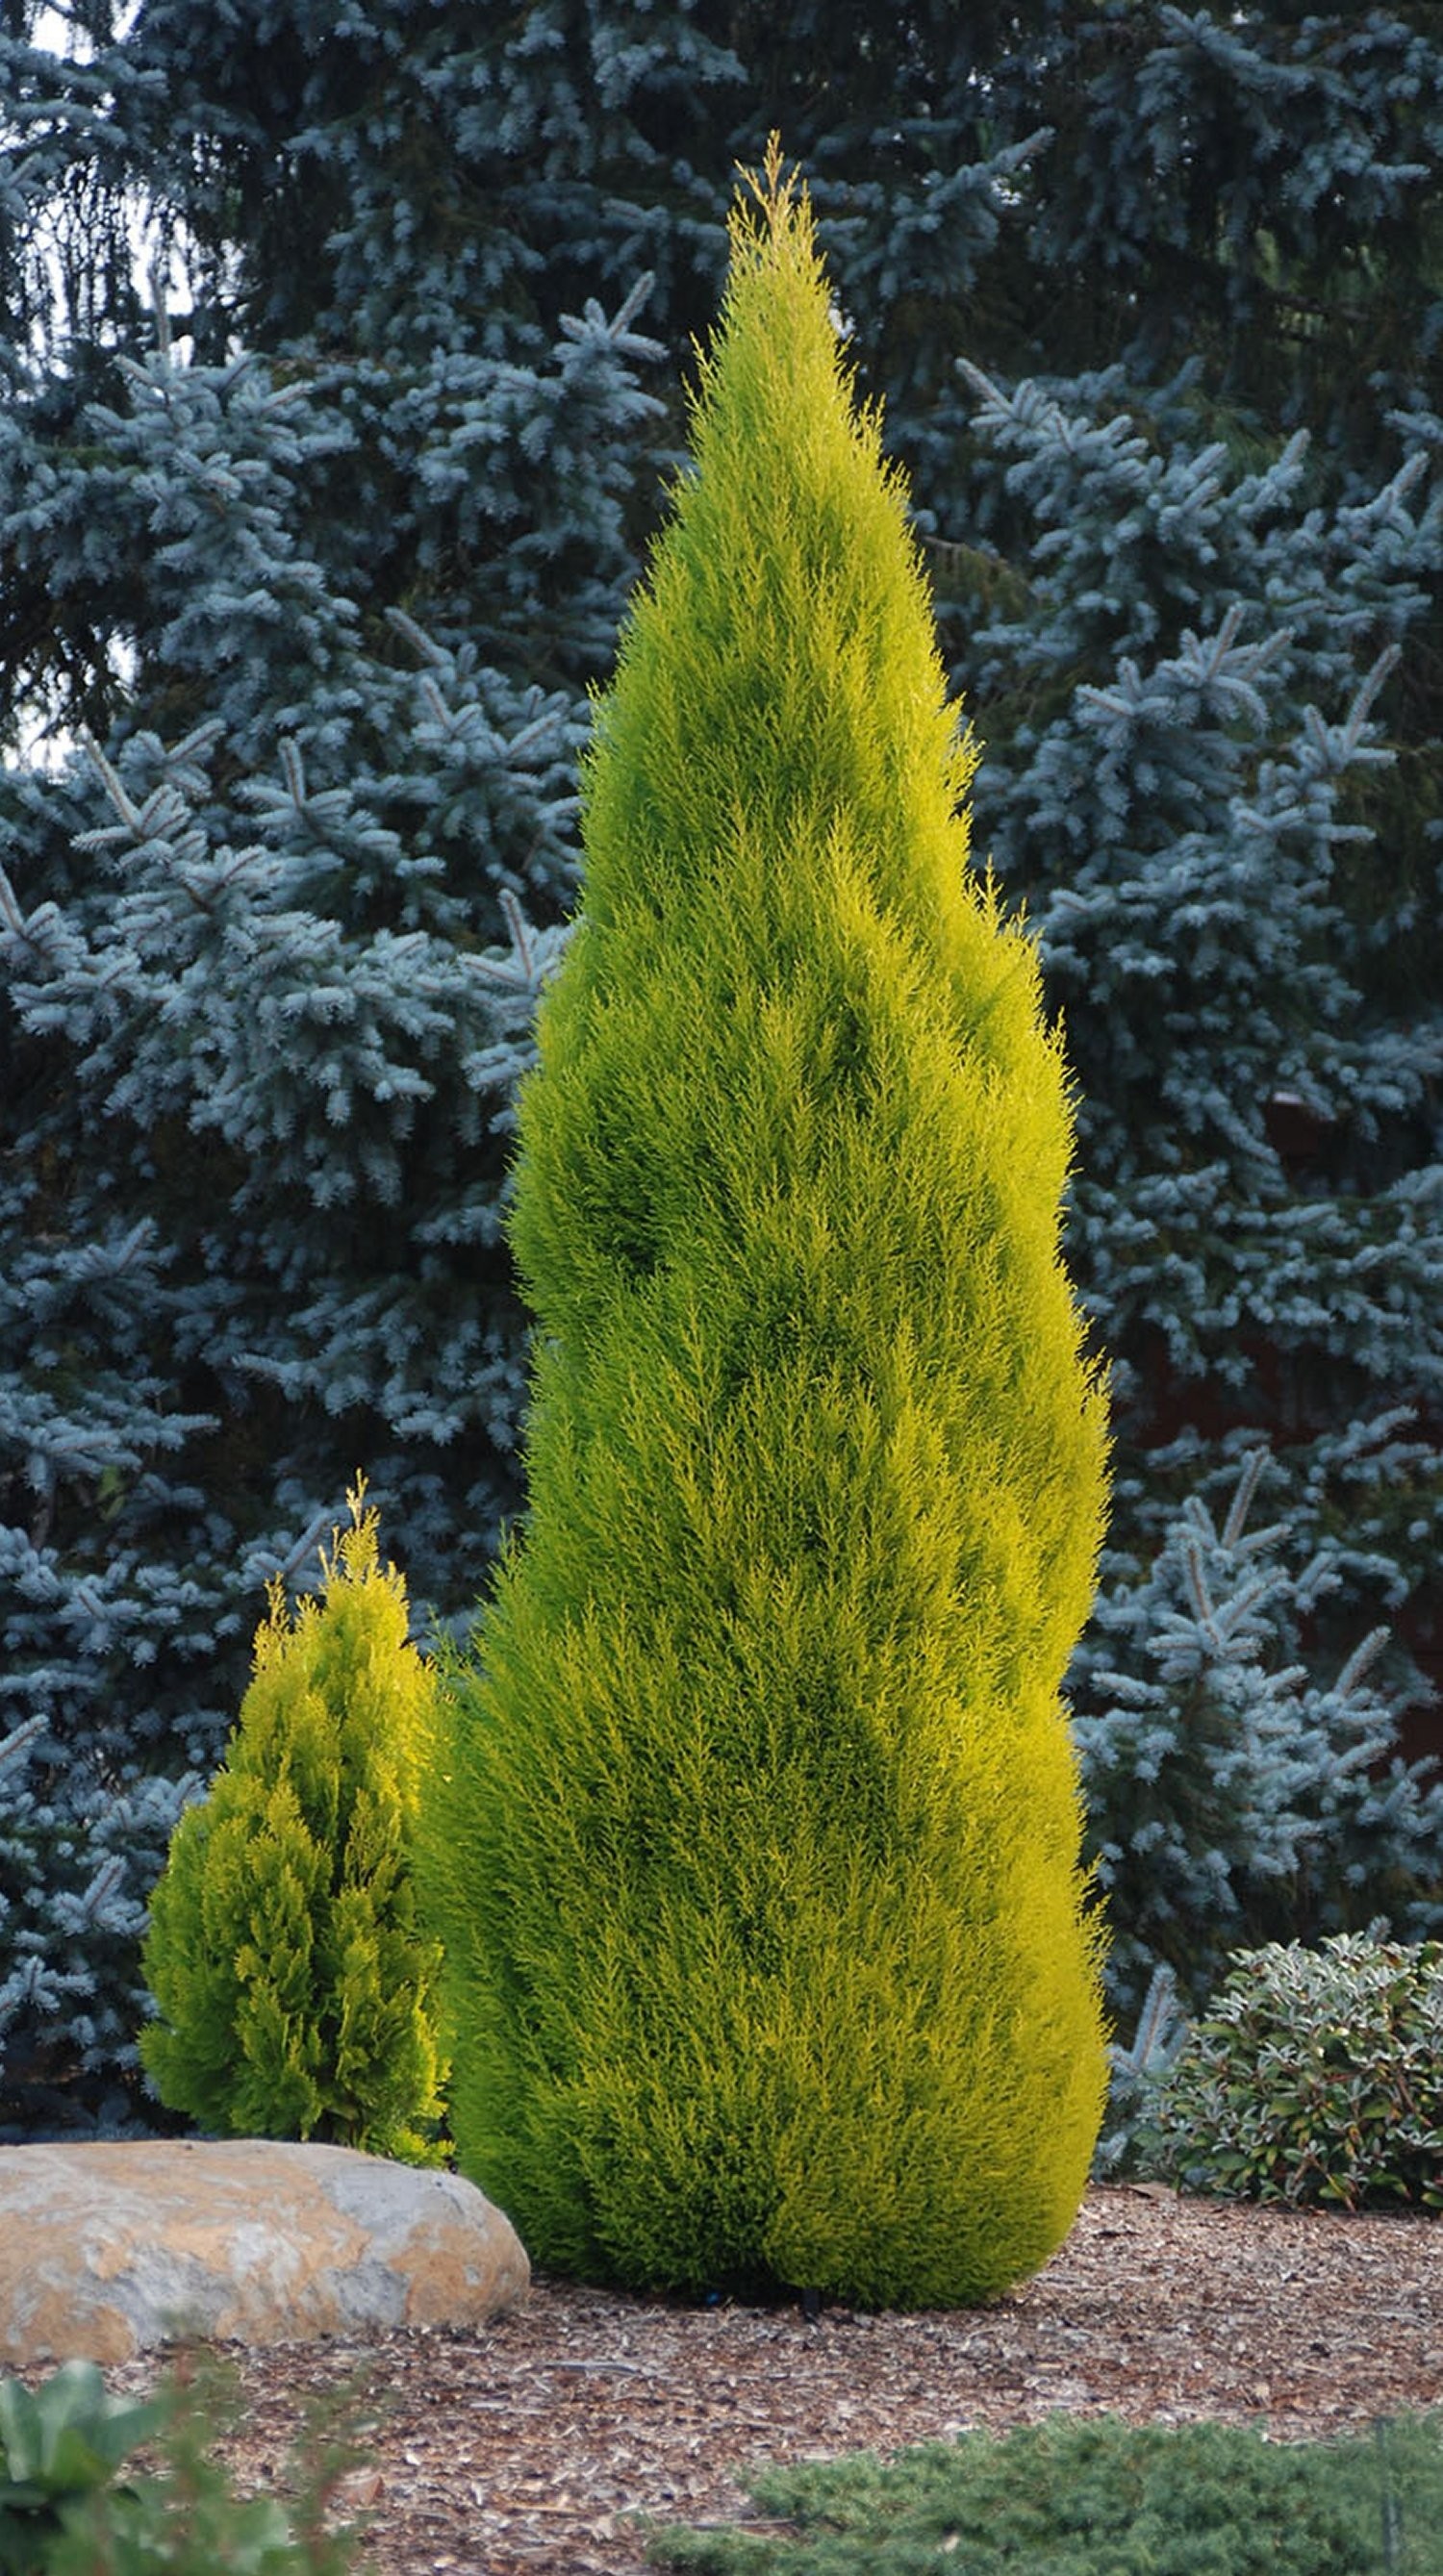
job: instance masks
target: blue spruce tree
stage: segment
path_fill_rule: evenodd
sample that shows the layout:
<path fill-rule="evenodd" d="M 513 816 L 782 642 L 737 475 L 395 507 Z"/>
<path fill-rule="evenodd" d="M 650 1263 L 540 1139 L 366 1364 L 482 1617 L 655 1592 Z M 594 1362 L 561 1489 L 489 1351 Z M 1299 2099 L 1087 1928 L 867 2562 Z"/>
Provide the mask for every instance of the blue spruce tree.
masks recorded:
<path fill-rule="evenodd" d="M 1112 1943 L 1109 1972 L 1114 2001 L 1136 2013 L 1159 1967 L 1183 2006 L 1201 2009 L 1225 1975 L 1230 1951 L 1363 1929 L 1384 1909 L 1408 1938 L 1435 1937 L 1443 1918 L 1435 1883 L 1443 1819 L 1443 1782 L 1423 1781 L 1397 1750 L 1397 1694 L 1379 1695 L 1375 1673 L 1389 1630 L 1376 1628 L 1328 1679 L 1314 1673 L 1300 1652 L 1302 1627 L 1338 1584 L 1335 1541 L 1300 1567 L 1283 1554 L 1287 1525 L 1247 1526 L 1268 1454 L 1259 1448 L 1246 1459 L 1220 1525 L 1196 1494 L 1177 1513 L 1154 1562 L 1139 1579 L 1115 1578 L 1073 1667 L 1076 1726 L 1098 1881 L 1105 1892 Z"/>
<path fill-rule="evenodd" d="M 186 88 L 183 13 L 158 9 L 69 62 L 6 32 L 8 345 L 0 481 L 8 763 L 0 782 L 0 1858 L 0 2131 L 156 2116 L 137 2090 L 138 1936 L 177 1812 L 215 1768 L 268 1578 L 307 1584 L 351 1473 L 365 1464 L 417 1599 L 444 1613 L 475 1596 L 512 1480 L 522 1352 L 498 1220 L 511 1090 L 574 877 L 575 766 L 586 709 L 633 566 L 624 513 L 630 448 L 653 407 L 637 372 L 654 351 L 632 328 L 641 292 L 577 313 L 524 234 L 511 241 L 493 293 L 453 261 L 450 309 L 398 236 L 367 251 L 379 300 L 350 317 L 329 181 L 309 203 L 308 278 L 334 277 L 333 305 L 288 318 L 269 308 L 255 240 L 221 241 L 192 190 L 253 149 L 237 99 Z M 264 55 L 282 195 L 306 192 L 313 120 L 305 45 Z M 147 298 L 122 252 L 143 217 L 163 254 Z M 172 39 L 184 124 L 164 133 L 151 114 Z M 56 214 L 85 201 L 90 218 L 56 263 Z M 504 240 L 510 212 L 493 188 L 488 229 Z M 454 193 L 463 175 L 441 154 L 436 183 Z"/>
<path fill-rule="evenodd" d="M 939 512 L 937 555 L 963 684 L 989 718 L 979 817 L 1005 882 L 1028 899 L 1084 1086 L 1074 1257 L 1115 1366 L 1118 1502 L 1098 1615 L 1071 1677 L 1103 1879 L 1111 1885 L 1113 1999 L 1134 2006 L 1159 1956 L 1200 2001 L 1231 1938 L 1304 1937 L 1385 1911 L 1402 1929 L 1436 1921 L 1443 1888 L 1438 1799 L 1402 1756 L 1443 1750 L 1427 1684 L 1443 1675 L 1437 1569 L 1443 1502 L 1443 1050 L 1437 655 L 1440 554 L 1437 304 L 1425 189 L 1437 171 L 1443 63 L 1428 11 L 1374 12 L 1364 30 L 1283 12 L 1062 12 L 1056 109 L 1067 150 L 1041 162 L 1030 247 L 1056 286 L 1050 329 L 1025 369 L 986 370 L 964 346 L 952 494 Z M 1220 1641 L 1196 1598 L 1194 1550 L 1225 1522 L 1242 1463 L 1266 1443 L 1271 1506 L 1286 1534 L 1263 1597 Z"/>

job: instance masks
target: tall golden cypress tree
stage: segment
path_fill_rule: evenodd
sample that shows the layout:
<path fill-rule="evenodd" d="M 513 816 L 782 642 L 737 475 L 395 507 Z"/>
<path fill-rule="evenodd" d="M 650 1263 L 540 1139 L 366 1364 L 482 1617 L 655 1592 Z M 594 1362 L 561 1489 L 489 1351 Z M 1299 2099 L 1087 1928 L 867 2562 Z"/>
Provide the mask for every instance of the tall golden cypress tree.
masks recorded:
<path fill-rule="evenodd" d="M 1060 1042 L 1043 1027 L 1033 946 L 969 872 L 961 799 L 976 757 L 950 711 L 901 484 L 843 372 L 806 204 L 772 150 L 757 213 L 737 207 L 723 320 L 693 408 L 693 464 L 627 626 L 586 771 L 582 917 L 541 1016 L 539 1065 L 523 1091 L 512 1240 L 537 1323 L 528 1448 L 530 1515 L 442 1702 L 416 1857 L 424 1904 L 445 1948 L 442 1995 L 458 2156 L 549 2266 L 642 2286 L 797 2285 L 892 2305 L 967 2304 L 1031 2272 L 1064 2238 L 1082 2193 L 1106 2088 L 1096 1928 L 1083 1910 L 1078 1777 L 1058 1690 L 1089 1605 L 1106 1492 L 1103 1404 L 1058 1252 L 1072 1125 Z"/>

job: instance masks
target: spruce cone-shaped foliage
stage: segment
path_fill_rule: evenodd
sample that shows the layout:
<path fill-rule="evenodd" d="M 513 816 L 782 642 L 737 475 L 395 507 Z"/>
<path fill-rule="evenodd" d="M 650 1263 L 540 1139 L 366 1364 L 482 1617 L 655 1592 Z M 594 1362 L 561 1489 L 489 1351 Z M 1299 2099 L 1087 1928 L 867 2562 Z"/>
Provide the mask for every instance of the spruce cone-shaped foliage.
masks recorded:
<path fill-rule="evenodd" d="M 353 1524 L 324 1559 L 324 1598 L 302 1602 L 292 1627 L 278 1580 L 255 1644 L 254 1674 L 223 1764 L 205 1800 L 181 1814 L 152 1903 L 142 1965 L 162 2016 L 140 2033 L 140 2056 L 163 2101 L 217 2134 L 325 2140 L 415 2163 L 440 2163 L 447 2149 L 421 2132 L 441 2112 L 434 1997 L 440 1959 L 418 1928 L 410 1852 L 420 1759 L 432 1716 L 435 1676 L 409 1640 L 404 1578 L 378 1561 L 377 1517 L 358 1486 L 350 1497 Z"/>
<path fill-rule="evenodd" d="M 417 1869 L 440 1938 L 458 2163 L 507 2209 L 543 2265 L 640 2286 L 806 2287 L 892 2305 L 971 2303 L 1040 2266 L 1072 2224 L 1098 2130 L 1106 2082 L 1096 1927 L 1085 1911 L 1078 1776 L 1058 1689 L 1090 1602 L 1106 1487 L 1103 1408 L 1058 1250 L 1072 1124 L 1060 1044 L 1043 1028 L 1033 947 L 969 873 L 960 799 L 975 758 L 948 709 L 925 585 L 875 421 L 853 412 L 806 208 L 771 160 L 761 219 L 739 209 L 722 327 L 694 408 L 694 461 L 629 622 L 587 770 L 582 919 L 540 1016 L 540 1063 L 523 1091 L 512 1240 L 538 1325 L 528 1443 L 530 1517 L 441 1701 L 436 1767 L 425 1776 Z"/>

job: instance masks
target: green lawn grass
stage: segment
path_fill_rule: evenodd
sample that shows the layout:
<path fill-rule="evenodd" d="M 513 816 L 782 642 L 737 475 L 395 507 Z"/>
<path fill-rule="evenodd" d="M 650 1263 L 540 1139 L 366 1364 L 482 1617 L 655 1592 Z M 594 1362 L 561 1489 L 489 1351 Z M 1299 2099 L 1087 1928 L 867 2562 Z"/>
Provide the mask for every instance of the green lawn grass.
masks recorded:
<path fill-rule="evenodd" d="M 1211 2424 L 1133 2427 L 1114 2418 L 1055 2418 L 999 2437 L 977 2432 L 903 2452 L 884 2465 L 872 2454 L 763 2472 L 749 2482 L 759 2524 L 698 2532 L 648 2528 L 651 2563 L 716 2576 L 1009 2576 L 1024 2569 L 1027 2576 L 1443 2576 L 1443 2416 L 1397 2418 L 1336 2442 L 1273 2443 L 1259 2430 Z"/>

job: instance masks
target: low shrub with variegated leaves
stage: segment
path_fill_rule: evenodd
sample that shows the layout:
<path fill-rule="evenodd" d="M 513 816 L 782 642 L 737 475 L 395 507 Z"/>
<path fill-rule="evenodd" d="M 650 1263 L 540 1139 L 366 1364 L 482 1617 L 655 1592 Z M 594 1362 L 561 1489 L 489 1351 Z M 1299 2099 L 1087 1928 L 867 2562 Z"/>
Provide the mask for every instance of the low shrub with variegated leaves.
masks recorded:
<path fill-rule="evenodd" d="M 1136 2153 L 1140 2169 L 1174 2180 L 1182 2189 L 1303 2205 L 1443 2207 L 1443 1943 L 1404 1944 L 1353 1933 L 1334 1937 L 1315 1949 L 1279 1944 L 1232 1954 L 1232 1971 L 1204 2017 L 1195 2023 L 1151 2102 Z"/>

